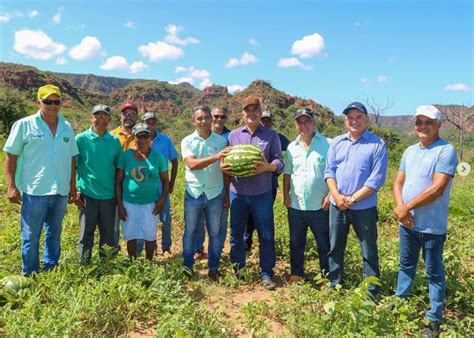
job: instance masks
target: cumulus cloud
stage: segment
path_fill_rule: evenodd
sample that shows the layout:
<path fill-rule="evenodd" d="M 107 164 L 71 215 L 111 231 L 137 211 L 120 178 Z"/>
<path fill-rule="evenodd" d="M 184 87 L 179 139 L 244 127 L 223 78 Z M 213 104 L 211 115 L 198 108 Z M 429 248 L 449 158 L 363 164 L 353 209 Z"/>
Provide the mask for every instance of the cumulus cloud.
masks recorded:
<path fill-rule="evenodd" d="M 175 80 L 173 80 L 167 81 L 171 84 L 179 84 L 185 82 L 186 82 L 192 85 L 194 84 L 194 79 L 190 77 L 182 77 Z"/>
<path fill-rule="evenodd" d="M 52 21 L 54 25 L 55 23 L 55 25 L 60 23 L 62 19 L 62 17 L 63 7 L 59 7 L 57 13 L 53 16 Z"/>
<path fill-rule="evenodd" d="M 81 43 L 73 47 L 69 52 L 70 57 L 76 60 L 81 61 L 91 59 L 96 59 L 106 55 L 105 51 L 102 48 L 100 42 L 96 37 L 91 36 L 87 36 L 82 39 Z"/>
<path fill-rule="evenodd" d="M 135 26 L 135 23 L 132 21 L 126 21 L 123 26 L 127 28 L 133 29 L 137 28 Z"/>
<path fill-rule="evenodd" d="M 23 17 L 27 16 L 28 18 L 32 18 L 38 15 L 40 13 L 36 10 L 28 10 L 26 13 L 18 10 L 10 12 L 5 12 L 0 14 L 0 22 L 2 23 L 6 23 L 10 21 L 12 19 L 19 17 Z"/>
<path fill-rule="evenodd" d="M 199 40 L 193 37 L 186 37 L 185 39 L 181 39 L 178 35 L 184 29 L 182 28 L 184 27 L 171 24 L 168 24 L 165 28 L 166 33 L 167 31 L 167 35 L 164 40 L 171 44 L 177 45 L 184 46 L 188 44 L 196 44 L 200 42 Z"/>
<path fill-rule="evenodd" d="M 390 81 L 391 79 L 390 77 L 383 75 L 381 75 L 377 77 L 376 80 L 379 83 L 386 83 Z"/>
<path fill-rule="evenodd" d="M 136 73 L 141 72 L 149 68 L 148 66 L 141 61 L 137 62 L 133 62 L 130 66 L 127 61 L 125 57 L 119 56 L 112 56 L 107 59 L 100 67 L 101 69 L 106 70 L 115 70 L 126 71 L 130 73 Z"/>
<path fill-rule="evenodd" d="M 176 59 L 180 57 L 184 54 L 182 49 L 162 41 L 157 41 L 155 42 L 151 42 L 146 45 L 139 46 L 138 51 L 146 58 L 150 61 L 157 62 L 164 60 L 169 60 Z"/>
<path fill-rule="evenodd" d="M 15 32 L 14 41 L 14 45 L 13 47 L 15 51 L 29 58 L 41 60 L 50 60 L 63 53 L 66 49 L 65 45 L 54 41 L 46 34 L 40 30 L 36 31 L 25 29 Z"/>
<path fill-rule="evenodd" d="M 260 46 L 260 44 L 256 39 L 252 38 L 251 37 L 248 41 L 250 45 L 256 46 Z"/>
<path fill-rule="evenodd" d="M 313 68 L 314 67 L 310 66 L 304 64 L 299 60 L 298 59 L 293 57 L 294 58 L 283 58 L 278 61 L 277 66 L 280 67 L 284 68 L 295 67 L 299 67 L 305 70 L 312 70 Z"/>
<path fill-rule="evenodd" d="M 456 84 L 451 84 L 444 87 L 444 90 L 447 91 L 456 91 L 469 92 L 473 92 L 474 90 L 474 88 L 462 83 L 458 83 Z"/>
<path fill-rule="evenodd" d="M 292 54 L 298 55 L 303 58 L 309 58 L 319 54 L 324 47 L 325 42 L 323 37 L 319 33 L 314 33 L 314 34 L 303 37 L 303 39 L 295 41 L 292 46 L 292 51 L 291 49 Z"/>
<path fill-rule="evenodd" d="M 199 82 L 198 88 L 202 90 L 212 85 L 214 83 L 208 78 L 203 79 L 200 83 Z"/>
<path fill-rule="evenodd" d="M 228 92 L 232 94 L 242 91 L 245 87 L 240 85 L 229 85 L 228 87 L 227 85 Z"/>
<path fill-rule="evenodd" d="M 230 68 L 235 67 L 241 65 L 245 65 L 253 63 L 256 63 L 258 60 L 255 56 L 247 52 L 243 52 L 245 53 L 240 58 L 232 58 L 228 60 L 228 61 L 225 65 L 225 67 Z"/>
<path fill-rule="evenodd" d="M 63 65 L 67 64 L 67 60 L 63 57 L 58 57 L 56 60 L 56 64 L 59 65 Z"/>

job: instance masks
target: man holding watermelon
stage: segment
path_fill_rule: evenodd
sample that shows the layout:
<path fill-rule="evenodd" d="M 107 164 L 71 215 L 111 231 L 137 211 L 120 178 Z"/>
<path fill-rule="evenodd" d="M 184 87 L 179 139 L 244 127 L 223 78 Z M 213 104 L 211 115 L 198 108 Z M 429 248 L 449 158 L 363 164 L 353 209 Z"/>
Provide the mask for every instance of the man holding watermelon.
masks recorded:
<path fill-rule="evenodd" d="M 283 167 L 281 145 L 277 133 L 261 124 L 262 113 L 259 98 L 255 96 L 249 96 L 242 101 L 242 111 L 244 126 L 231 131 L 228 140 L 229 146 L 246 145 L 252 145 L 258 147 L 263 155 L 263 160 L 255 161 L 254 150 L 244 148 L 241 160 L 235 163 L 221 163 L 221 171 L 231 176 L 230 195 L 231 228 L 230 241 L 231 246 L 230 259 L 235 266 L 235 277 L 240 278 L 239 270 L 246 265 L 246 252 L 243 237 L 247 223 L 249 214 L 253 216 L 258 234 L 260 246 L 260 263 L 262 286 L 268 290 L 272 290 L 276 287 L 272 279 L 276 258 L 275 249 L 272 186 L 272 173 L 282 173 Z M 246 165 L 249 160 L 252 161 L 250 170 Z M 246 150 L 249 156 L 245 155 Z"/>

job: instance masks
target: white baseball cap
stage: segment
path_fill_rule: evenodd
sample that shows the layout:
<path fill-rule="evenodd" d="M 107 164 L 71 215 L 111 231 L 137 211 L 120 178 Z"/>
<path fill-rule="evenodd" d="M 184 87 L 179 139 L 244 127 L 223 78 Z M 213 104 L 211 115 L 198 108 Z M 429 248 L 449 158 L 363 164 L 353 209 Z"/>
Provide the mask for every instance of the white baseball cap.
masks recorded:
<path fill-rule="evenodd" d="M 441 119 L 441 113 L 435 106 L 429 105 L 421 105 L 416 109 L 416 113 L 415 116 L 423 115 L 431 119 L 434 119 L 440 121 Z"/>

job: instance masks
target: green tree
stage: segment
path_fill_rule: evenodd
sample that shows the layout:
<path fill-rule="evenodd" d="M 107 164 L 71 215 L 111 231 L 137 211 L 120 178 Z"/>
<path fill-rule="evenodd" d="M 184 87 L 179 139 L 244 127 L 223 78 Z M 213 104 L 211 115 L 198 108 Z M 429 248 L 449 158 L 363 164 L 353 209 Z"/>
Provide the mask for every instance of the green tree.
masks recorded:
<path fill-rule="evenodd" d="M 6 135 L 9 133 L 12 125 L 15 121 L 25 116 L 26 116 L 27 105 L 25 101 L 20 92 L 14 89 L 8 88 L 1 88 L 0 93 L 0 109 L 1 119 L 2 133 Z"/>

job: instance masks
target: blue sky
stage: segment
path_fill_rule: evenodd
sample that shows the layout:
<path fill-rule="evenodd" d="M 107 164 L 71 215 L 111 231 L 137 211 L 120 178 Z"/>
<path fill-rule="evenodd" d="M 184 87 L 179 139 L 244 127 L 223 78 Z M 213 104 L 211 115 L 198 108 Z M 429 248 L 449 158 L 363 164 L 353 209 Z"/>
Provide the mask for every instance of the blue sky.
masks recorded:
<path fill-rule="evenodd" d="M 233 92 L 244 88 L 255 79 L 263 79 L 271 82 L 273 86 L 290 94 L 312 99 L 330 108 L 338 115 L 350 101 L 372 99 L 382 106 L 389 100 L 394 103 L 388 114 L 412 114 L 418 105 L 435 103 L 474 104 L 473 43 L 474 6 L 472 1 L 267 1 L 133 1 L 113 0 L 35 1 L 2 0 L 0 7 L 0 61 L 32 65 L 42 70 L 132 78 L 154 79 L 173 82 L 188 81 L 199 89 L 213 83 L 226 86 Z"/>

